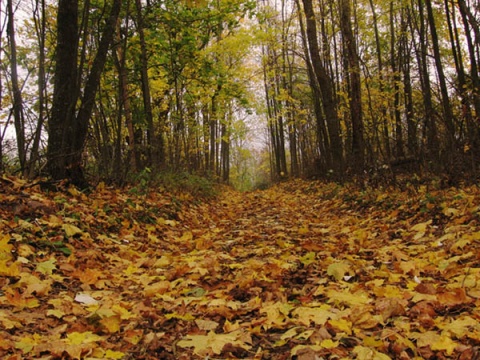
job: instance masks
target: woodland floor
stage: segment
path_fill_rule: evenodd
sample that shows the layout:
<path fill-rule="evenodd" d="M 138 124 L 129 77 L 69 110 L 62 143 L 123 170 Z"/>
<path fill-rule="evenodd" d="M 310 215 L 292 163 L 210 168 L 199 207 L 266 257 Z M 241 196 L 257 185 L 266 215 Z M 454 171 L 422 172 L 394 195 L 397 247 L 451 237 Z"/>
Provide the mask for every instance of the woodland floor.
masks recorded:
<path fill-rule="evenodd" d="M 480 192 L 477 186 L 437 190 L 434 183 L 405 189 L 358 189 L 352 186 L 296 181 L 282 184 L 263 191 L 240 193 L 226 189 L 215 200 L 199 201 L 187 194 L 169 194 L 160 189 L 143 194 L 136 189 L 112 189 L 101 185 L 88 196 L 72 189 L 61 192 L 46 192 L 15 179 L 2 178 L 0 192 L 0 359 L 247 359 L 480 359 Z"/>

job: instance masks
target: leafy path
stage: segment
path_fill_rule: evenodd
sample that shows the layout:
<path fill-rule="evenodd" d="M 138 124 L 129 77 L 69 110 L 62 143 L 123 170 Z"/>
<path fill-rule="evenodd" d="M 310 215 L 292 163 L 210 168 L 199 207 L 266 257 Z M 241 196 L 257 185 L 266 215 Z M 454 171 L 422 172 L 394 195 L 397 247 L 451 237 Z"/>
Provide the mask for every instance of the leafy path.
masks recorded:
<path fill-rule="evenodd" d="M 153 192 L 146 195 L 100 187 L 88 196 L 73 190 L 55 193 L 44 193 L 17 180 L 4 178 L 0 198 L 0 347 L 1 359 L 45 358 L 110 359 L 188 359 L 192 358 L 297 359 L 472 359 L 480 357 L 480 237 L 479 218 L 480 192 L 476 187 L 442 191 L 421 187 L 402 192 L 374 190 L 361 191 L 329 184 L 292 182 L 261 192 L 242 194 L 227 190 L 215 201 L 198 202 L 189 195 Z"/>

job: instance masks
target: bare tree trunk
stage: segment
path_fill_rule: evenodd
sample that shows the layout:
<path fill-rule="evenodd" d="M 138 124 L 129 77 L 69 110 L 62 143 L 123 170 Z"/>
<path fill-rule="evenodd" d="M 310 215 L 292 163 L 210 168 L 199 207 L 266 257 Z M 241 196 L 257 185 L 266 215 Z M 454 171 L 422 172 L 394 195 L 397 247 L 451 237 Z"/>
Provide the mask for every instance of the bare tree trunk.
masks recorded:
<path fill-rule="evenodd" d="M 17 145 L 18 156 L 20 165 L 20 169 L 22 173 L 25 171 L 26 167 L 25 122 L 23 107 L 23 101 L 18 79 L 17 60 L 17 51 L 15 33 L 14 14 L 12 0 L 7 0 L 7 9 L 8 17 L 7 32 L 9 44 L 10 56 L 11 81 L 13 96 L 13 111 Z"/>
<path fill-rule="evenodd" d="M 370 7 L 372 12 L 372 16 L 374 29 L 376 50 L 377 62 L 378 70 L 379 88 L 379 92 L 382 94 L 384 90 L 384 71 L 382 55 L 382 49 L 379 32 L 378 25 L 378 18 L 377 14 L 373 0 L 369 0 Z M 383 146 L 385 150 L 385 157 L 390 160 L 391 154 L 388 120 L 387 113 L 387 109 L 382 100 L 379 105 L 380 109 L 381 118 L 379 122 L 382 127 Z"/>
<path fill-rule="evenodd" d="M 424 160 L 431 160 L 434 165 L 438 166 L 439 144 L 438 133 L 434 113 L 430 77 L 430 73 L 428 67 L 427 34 L 424 9 L 423 0 L 416 0 L 418 7 L 418 25 L 412 21 L 414 20 L 411 16 L 412 24 L 418 33 L 419 43 L 417 51 L 417 60 L 419 67 L 419 72 L 423 96 L 425 127 L 425 131 L 426 145 L 427 149 L 423 149 L 423 153 L 429 158 Z"/>
<path fill-rule="evenodd" d="M 401 41 L 403 36 L 402 34 L 398 40 L 396 36 L 395 22 L 394 3 L 390 1 L 390 61 L 394 93 L 394 99 L 393 108 L 395 123 L 395 158 L 404 158 L 404 151 L 403 130 L 400 106 L 400 70 L 402 66 L 402 47 L 403 43 Z"/>
<path fill-rule="evenodd" d="M 46 26 L 46 12 L 45 14 L 46 7 L 45 0 L 38 1 L 37 0 L 34 19 L 36 27 L 36 31 L 39 43 L 38 74 L 38 120 L 30 155 L 27 172 L 29 177 L 31 178 L 35 176 L 35 168 L 36 164 L 39 159 L 39 149 L 43 125 L 45 121 L 46 99 L 45 93 L 46 89 L 45 68 L 45 48 Z"/>
<path fill-rule="evenodd" d="M 307 40 L 307 37 L 299 0 L 294 0 L 298 9 L 298 16 L 300 28 L 302 44 L 309 82 L 312 93 L 312 100 L 314 108 L 314 112 L 316 121 L 316 132 L 318 148 L 321 156 L 317 159 L 311 159 L 311 163 L 316 163 L 318 169 L 313 169 L 314 172 L 319 171 L 326 171 L 331 168 L 332 161 L 331 157 L 330 144 L 323 111 L 321 101 L 321 90 L 314 72 L 313 67 L 309 53 L 309 48 Z"/>
<path fill-rule="evenodd" d="M 77 81 L 78 73 L 77 63 L 78 45 L 78 0 L 59 0 L 57 20 L 57 38 L 56 61 L 54 91 L 52 107 L 52 114 L 49 121 L 48 164 L 50 176 L 55 179 L 67 179 L 76 185 L 83 187 L 88 186 L 82 168 L 82 156 L 85 144 L 89 124 L 97 91 L 109 48 L 113 40 L 122 0 L 114 0 L 112 7 L 100 40 L 97 52 L 88 75 L 77 115 L 75 117 L 75 110 L 77 99 L 77 95 L 80 91 Z"/>
<path fill-rule="evenodd" d="M 356 43 L 352 30 L 350 0 L 341 0 L 340 5 L 340 21 L 342 34 L 344 43 L 345 55 L 346 72 L 348 84 L 350 112 L 350 116 L 352 125 L 352 167 L 356 173 L 362 171 L 364 166 L 365 156 L 362 103 L 361 94 L 361 89 L 360 66 Z"/>
<path fill-rule="evenodd" d="M 328 73 L 323 64 L 321 59 L 317 36 L 317 30 L 315 14 L 313 9 L 312 0 L 303 0 L 304 10 L 306 18 L 306 33 L 313 70 L 321 92 L 323 112 L 327 121 L 327 126 L 330 144 L 330 151 L 331 161 L 329 165 L 333 169 L 339 171 L 343 171 L 344 162 L 343 159 L 343 148 L 340 136 L 340 125 L 337 112 L 336 102 L 334 95 L 332 79 L 328 75 Z"/>
<path fill-rule="evenodd" d="M 141 51 L 140 57 L 142 92 L 144 109 L 147 125 L 147 138 L 149 159 L 150 165 L 161 166 L 164 164 L 164 151 L 163 138 L 162 134 L 156 136 L 153 118 L 153 114 L 148 73 L 148 61 L 147 52 L 144 29 L 144 22 L 142 10 L 141 0 L 135 0 L 137 15 L 137 22 Z"/>
<path fill-rule="evenodd" d="M 480 130 L 478 126 L 478 120 L 480 120 L 480 88 L 479 63 L 478 52 L 475 51 L 475 43 L 472 37 L 471 32 L 473 31 L 478 45 L 480 45 L 480 32 L 479 25 L 475 18 L 471 13 L 464 0 L 458 0 L 458 3 L 464 27 L 464 31 L 467 42 L 468 53 L 470 60 L 470 64 L 471 92 L 473 96 L 473 103 L 475 108 L 477 129 L 476 128 L 477 136 L 480 136 L 479 132 Z M 480 138 L 475 140 L 480 142 Z"/>
<path fill-rule="evenodd" d="M 52 178 L 57 179 L 64 179 L 69 177 L 68 169 L 73 165 L 68 162 L 70 155 L 70 149 L 65 145 L 70 141 L 72 141 L 75 135 L 73 131 L 75 116 L 75 108 L 77 97 L 77 76 L 78 32 L 78 0 L 59 0 L 57 19 L 57 41 L 54 78 L 54 87 L 51 114 L 48 124 L 49 132 L 47 153 L 48 163 L 48 169 Z"/>
<path fill-rule="evenodd" d="M 129 164 L 132 170 L 135 172 L 139 171 L 139 157 L 133 123 L 130 98 L 129 90 L 128 75 L 126 65 L 126 59 L 127 39 L 128 29 L 125 29 L 125 35 L 122 37 L 120 26 L 117 25 L 117 40 L 118 46 L 116 47 L 115 62 L 119 76 L 119 92 L 125 116 L 125 121 L 128 134 L 127 143 L 129 151 L 128 158 Z M 129 1 L 126 6 L 128 10 Z"/>
<path fill-rule="evenodd" d="M 427 11 L 427 15 L 429 24 L 435 63 L 439 82 L 442 101 L 442 106 L 444 121 L 447 132 L 447 151 L 449 152 L 454 151 L 455 139 L 455 134 L 454 117 L 450 102 L 443 66 L 442 61 L 442 57 L 440 51 L 439 43 L 434 14 L 433 12 L 431 0 L 425 0 L 425 3 Z"/>

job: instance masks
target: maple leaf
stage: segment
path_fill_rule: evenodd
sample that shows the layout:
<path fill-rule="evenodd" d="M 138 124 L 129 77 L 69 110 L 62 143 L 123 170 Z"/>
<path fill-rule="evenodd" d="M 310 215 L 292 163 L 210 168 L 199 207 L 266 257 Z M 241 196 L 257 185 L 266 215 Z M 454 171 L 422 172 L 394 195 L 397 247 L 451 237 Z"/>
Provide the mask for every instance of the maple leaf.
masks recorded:
<path fill-rule="evenodd" d="M 23 354 L 27 354 L 31 352 L 35 346 L 41 342 L 42 338 L 39 334 L 33 334 L 32 336 L 28 336 L 20 338 L 18 341 L 16 341 L 14 345 L 16 349 L 22 350 Z"/>
<path fill-rule="evenodd" d="M 63 230 L 64 230 L 67 237 L 70 238 L 83 233 L 83 231 L 74 225 L 67 223 L 66 223 L 62 225 Z"/>
<path fill-rule="evenodd" d="M 19 275 L 20 273 L 20 269 L 18 263 L 14 262 L 13 262 L 9 259 L 2 259 L 4 260 L 0 260 L 0 276 L 9 276 L 14 277 Z"/>
<path fill-rule="evenodd" d="M 353 353 L 357 354 L 356 355 L 356 359 L 361 360 L 391 360 L 391 358 L 387 355 L 379 352 L 374 349 L 362 346 L 357 346 L 353 349 Z"/>
<path fill-rule="evenodd" d="M 351 268 L 350 264 L 343 262 L 339 262 L 337 263 L 333 263 L 328 266 L 327 270 L 327 274 L 334 277 L 337 281 L 344 279 L 345 274 L 349 272 Z"/>
<path fill-rule="evenodd" d="M 300 323 L 306 326 L 309 326 L 311 322 L 317 325 L 324 325 L 328 319 L 335 315 L 329 311 L 330 307 L 328 306 L 324 306 L 322 307 L 311 307 L 313 308 L 305 307 L 297 307 L 292 311 L 292 315 L 297 318 Z"/>
<path fill-rule="evenodd" d="M 55 258 L 51 258 L 51 259 L 38 263 L 36 267 L 36 270 L 41 273 L 45 275 L 51 275 L 56 268 L 55 262 L 56 264 L 56 260 Z"/>
<path fill-rule="evenodd" d="M 121 320 L 120 316 L 116 315 L 113 316 L 105 317 L 100 320 L 101 325 L 110 333 L 115 333 L 121 330 Z"/>
<path fill-rule="evenodd" d="M 188 335 L 181 340 L 177 342 L 177 346 L 184 347 L 193 347 L 195 355 L 205 356 L 209 354 L 213 354 L 217 355 L 221 354 L 224 347 L 228 344 L 240 347 L 248 351 L 251 347 L 251 339 L 242 329 L 234 332 L 226 334 L 217 334 L 211 330 L 207 335 Z"/>
<path fill-rule="evenodd" d="M 38 299 L 31 297 L 25 297 L 16 290 L 15 291 L 7 292 L 6 295 L 7 302 L 11 305 L 13 305 L 17 310 L 30 309 L 35 308 L 40 306 Z"/>

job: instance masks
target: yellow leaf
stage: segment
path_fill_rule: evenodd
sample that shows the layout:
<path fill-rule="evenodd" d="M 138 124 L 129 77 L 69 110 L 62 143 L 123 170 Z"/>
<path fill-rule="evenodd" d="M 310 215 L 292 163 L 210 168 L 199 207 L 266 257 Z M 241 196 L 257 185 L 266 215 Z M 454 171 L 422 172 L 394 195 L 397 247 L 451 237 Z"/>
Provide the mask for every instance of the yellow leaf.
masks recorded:
<path fill-rule="evenodd" d="M 298 234 L 300 235 L 304 235 L 308 233 L 309 231 L 308 224 L 304 224 L 302 227 L 298 228 Z"/>
<path fill-rule="evenodd" d="M 100 322 L 107 330 L 110 333 L 115 333 L 119 331 L 120 329 L 121 321 L 120 316 L 116 315 L 112 316 L 101 319 Z"/>
<path fill-rule="evenodd" d="M 19 340 L 19 341 L 15 342 L 15 348 L 20 350 L 25 354 L 30 353 L 28 352 L 32 351 L 33 347 L 38 344 L 41 338 L 39 334 L 34 334 L 33 337 L 24 337 Z"/>
<path fill-rule="evenodd" d="M 65 232 L 66 236 L 70 238 L 70 237 L 74 237 L 76 235 L 82 234 L 83 232 L 83 231 L 74 225 L 70 224 L 63 224 L 62 227 Z"/>
<path fill-rule="evenodd" d="M 170 288 L 170 282 L 165 280 L 166 281 L 160 281 L 151 285 L 145 287 L 144 292 L 144 296 L 148 297 L 152 297 L 156 295 L 161 295 L 167 292 Z"/>
<path fill-rule="evenodd" d="M 38 263 L 35 270 L 45 275 L 51 275 L 56 268 L 55 262 L 56 264 L 56 259 L 54 258 L 50 258 L 52 259 L 42 262 Z"/>
<path fill-rule="evenodd" d="M 113 313 L 114 312 L 119 315 L 122 320 L 128 320 L 137 316 L 133 314 L 130 311 L 119 305 L 116 304 L 112 306 Z"/>
<path fill-rule="evenodd" d="M 20 272 L 19 268 L 17 263 L 15 262 L 12 263 L 9 259 L 4 259 L 6 260 L 0 260 L 0 276 L 10 276 L 12 277 L 19 276 Z"/>
<path fill-rule="evenodd" d="M 239 329 L 240 329 L 241 326 L 238 321 L 234 323 L 232 323 L 227 319 L 224 324 L 223 327 L 224 332 L 227 333 L 235 331 Z M 208 329 L 211 330 L 215 330 L 213 329 Z"/>
<path fill-rule="evenodd" d="M 329 324 L 334 328 L 349 335 L 351 334 L 352 330 L 352 324 L 351 322 L 346 320 L 347 319 L 336 319 L 338 320 L 333 319 L 331 320 L 329 320 Z"/>
<path fill-rule="evenodd" d="M 307 266 L 314 262 L 315 262 L 316 253 L 314 252 L 310 252 L 306 254 L 306 255 L 299 259 L 305 267 L 306 266 Z"/>
<path fill-rule="evenodd" d="M 125 355 L 125 353 L 118 351 L 114 351 L 109 349 L 105 352 L 104 357 L 104 358 L 109 359 L 122 359 Z"/>
<path fill-rule="evenodd" d="M 327 269 L 327 273 L 329 276 L 333 276 L 337 281 L 339 281 L 343 279 L 346 273 L 350 272 L 350 265 L 347 263 L 343 262 L 339 262 L 337 263 L 333 263 L 329 265 Z"/>
<path fill-rule="evenodd" d="M 102 337 L 92 333 L 93 332 L 88 331 L 88 332 L 79 333 L 81 332 L 74 332 L 67 334 L 67 342 L 74 345 L 79 345 L 89 343 L 91 343 L 103 340 L 103 338 Z"/>
<path fill-rule="evenodd" d="M 338 347 L 339 343 L 338 341 L 333 341 L 330 339 L 326 339 L 322 341 L 321 341 L 320 345 L 322 348 L 331 349 Z"/>
<path fill-rule="evenodd" d="M 62 311 L 54 309 L 49 309 L 51 310 L 47 310 L 47 316 L 53 316 L 59 319 L 60 319 L 66 314 Z"/>
<path fill-rule="evenodd" d="M 11 257 L 11 252 L 13 249 L 13 247 L 10 243 L 9 245 L 10 238 L 11 237 L 5 234 L 4 233 L 0 239 L 0 254 L 4 253 L 9 255 L 8 259 L 9 258 Z M 1 260 L 4 257 L 0 257 Z"/>
<path fill-rule="evenodd" d="M 171 314 L 166 314 L 165 317 L 167 319 L 171 319 L 173 318 L 187 321 L 191 321 L 195 320 L 195 318 L 192 314 L 188 313 L 187 314 L 169 313 Z"/>
<path fill-rule="evenodd" d="M 284 324 L 287 321 L 288 315 L 293 306 L 286 303 L 276 302 L 277 303 L 270 304 L 263 307 L 260 311 L 260 313 L 267 313 L 267 319 L 269 324 L 280 325 Z"/>
<path fill-rule="evenodd" d="M 368 336 L 363 339 L 363 345 L 368 348 L 379 348 L 384 346 L 384 341 L 375 337 L 371 336 Z"/>
<path fill-rule="evenodd" d="M 170 257 L 163 255 L 159 258 L 158 258 L 153 266 L 153 267 L 158 268 L 167 268 L 171 264 L 173 260 Z"/>
<path fill-rule="evenodd" d="M 433 351 L 438 350 L 444 350 L 448 356 L 452 355 L 454 351 L 458 344 L 449 337 L 445 335 L 441 335 L 437 340 L 437 341 L 431 344 L 431 348 Z"/>
<path fill-rule="evenodd" d="M 357 355 L 356 359 L 359 360 L 391 360 L 391 358 L 387 355 L 370 348 L 361 346 L 357 346 L 353 349 L 353 353 Z"/>
<path fill-rule="evenodd" d="M 323 350 L 323 352 L 325 348 L 321 348 L 323 347 L 319 345 L 296 345 L 291 351 L 291 355 L 297 355 L 297 353 L 306 351 L 315 352 L 319 352 Z"/>
<path fill-rule="evenodd" d="M 419 223 L 411 227 L 411 230 L 419 233 L 423 233 L 426 231 L 428 224 L 429 226 L 432 222 L 432 220 L 429 220 L 429 221 L 421 223 Z"/>
<path fill-rule="evenodd" d="M 466 316 L 461 318 L 453 320 L 450 324 L 444 324 L 444 321 L 439 322 L 436 326 L 443 330 L 443 333 L 449 333 L 453 335 L 459 339 L 468 334 L 474 329 L 480 330 L 480 325 L 478 321 L 474 319 L 469 316 Z"/>
<path fill-rule="evenodd" d="M 241 347 L 246 350 L 248 350 L 252 347 L 245 341 L 249 338 L 245 337 L 242 330 L 239 330 L 234 332 L 226 334 L 217 334 L 211 331 L 206 335 L 188 335 L 181 340 L 177 342 L 177 346 L 184 347 L 193 347 L 194 354 L 202 356 L 212 353 L 218 355 L 221 353 L 225 345 L 229 344 Z"/>
<path fill-rule="evenodd" d="M 371 302 L 371 299 L 369 298 L 367 293 L 360 291 L 353 293 L 347 292 L 349 291 L 342 292 L 334 290 L 329 290 L 327 294 L 328 298 L 332 301 L 336 303 L 344 303 L 351 306 L 356 305 L 363 305 Z"/>
<path fill-rule="evenodd" d="M 288 340 L 296 336 L 301 332 L 302 328 L 297 326 L 298 327 L 294 327 L 285 332 L 280 338 L 282 340 Z"/>
<path fill-rule="evenodd" d="M 328 309 L 319 307 L 297 307 L 292 313 L 293 316 L 298 318 L 298 320 L 302 325 L 309 326 L 312 321 L 316 325 L 324 325 L 329 318 L 333 315 Z"/>

